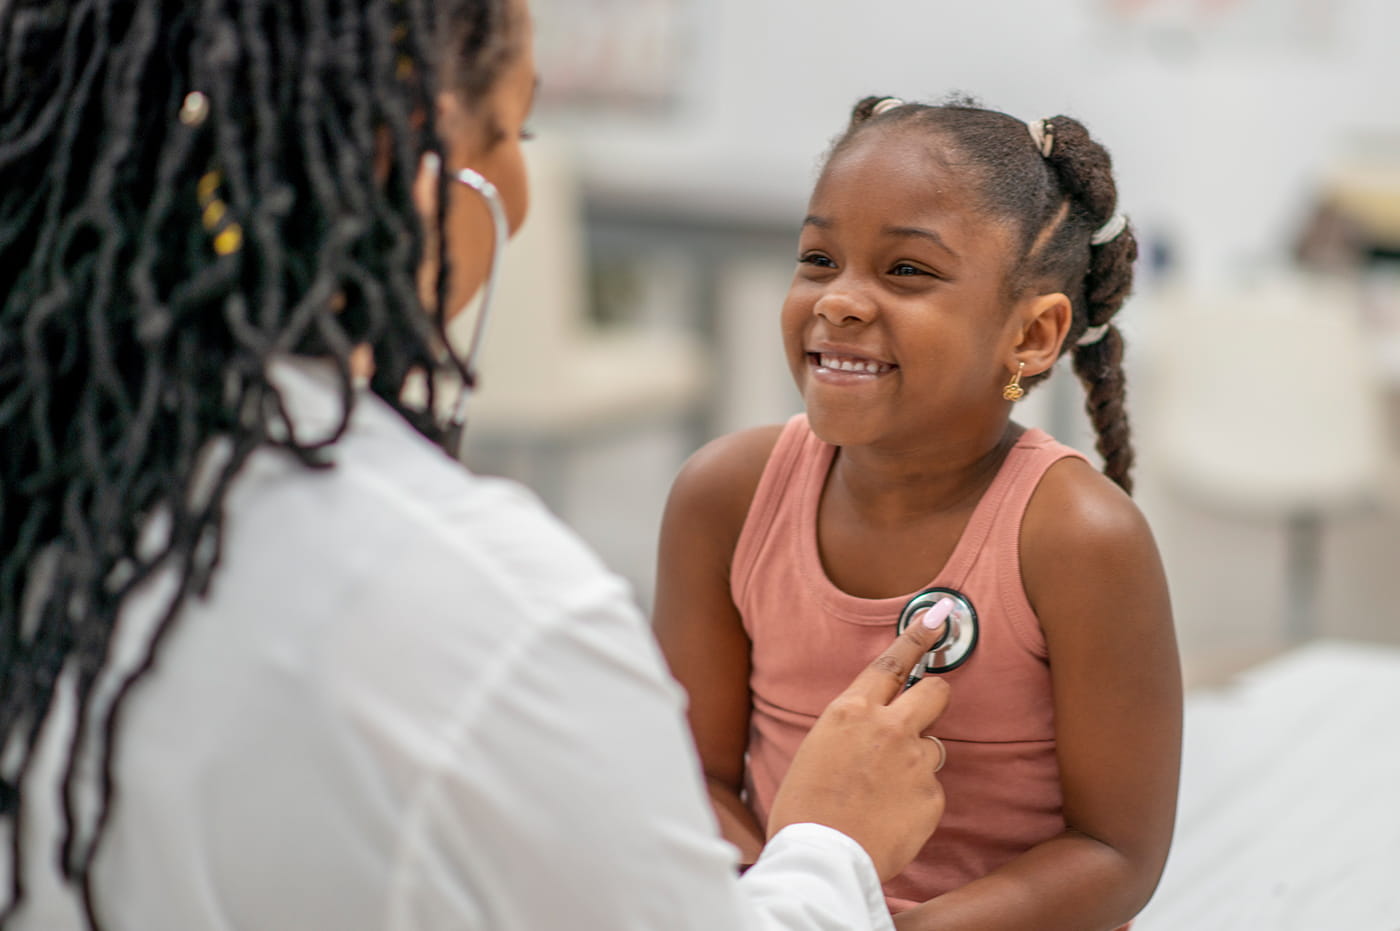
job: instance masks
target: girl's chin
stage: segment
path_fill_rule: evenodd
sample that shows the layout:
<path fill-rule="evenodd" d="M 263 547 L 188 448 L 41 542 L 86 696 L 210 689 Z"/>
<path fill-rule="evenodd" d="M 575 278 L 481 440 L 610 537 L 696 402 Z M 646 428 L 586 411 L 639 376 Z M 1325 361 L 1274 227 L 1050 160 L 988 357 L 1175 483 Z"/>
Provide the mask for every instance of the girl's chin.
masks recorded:
<path fill-rule="evenodd" d="M 806 407 L 808 422 L 814 434 L 822 441 L 835 446 L 863 445 L 874 441 L 878 435 L 877 423 L 869 411 L 852 409 L 834 409 L 829 405 L 808 403 Z"/>

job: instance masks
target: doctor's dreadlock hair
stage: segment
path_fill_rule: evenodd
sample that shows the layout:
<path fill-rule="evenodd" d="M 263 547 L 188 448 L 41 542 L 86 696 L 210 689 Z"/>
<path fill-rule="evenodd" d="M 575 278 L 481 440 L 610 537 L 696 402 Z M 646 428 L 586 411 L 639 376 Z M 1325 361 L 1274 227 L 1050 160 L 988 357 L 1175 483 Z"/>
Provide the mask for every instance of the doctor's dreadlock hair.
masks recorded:
<path fill-rule="evenodd" d="M 427 435 L 436 434 L 431 396 L 424 411 L 399 400 L 406 378 L 440 368 L 442 315 L 423 311 L 415 281 L 426 238 L 409 194 L 422 151 L 437 150 L 433 102 L 443 80 L 470 105 L 485 93 L 519 46 L 507 0 L 14 0 L 0 5 L 0 561 L 0 830 L 12 867 L 0 890 L 0 928 L 24 900 L 24 787 L 39 733 L 60 694 L 72 695 L 80 724 L 67 747 L 61 868 L 94 929 L 100 925 L 89 876 L 113 800 L 112 757 L 124 697 L 151 665 L 187 598 L 204 591 L 219 560 L 224 494 L 252 452 L 266 445 L 281 448 L 311 468 L 328 467 L 353 402 L 349 356 L 357 343 L 375 347 L 371 390 Z M 341 384 L 343 417 L 330 436 L 298 436 L 267 369 L 270 357 L 304 352 L 333 360 Z M 174 569 L 175 587 L 134 672 L 109 668 L 112 631 L 125 597 L 165 565 Z M 93 771 L 101 800 L 94 813 L 78 803 L 78 772 Z M 442 254 L 438 305 L 445 293 L 446 255 Z"/>
<path fill-rule="evenodd" d="M 1104 461 L 1104 473 L 1127 492 L 1132 490 L 1130 471 L 1134 456 L 1125 408 L 1122 335 L 1111 322 L 1131 290 L 1137 243 L 1130 227 L 1102 245 L 1091 244 L 1091 237 L 1116 214 L 1117 194 L 1109 154 L 1077 120 L 1061 115 L 1044 121 L 1046 134 L 1054 138 L 1049 155 L 1043 155 L 1023 121 L 960 97 L 938 106 L 900 102 L 872 95 L 855 105 L 848 127 L 836 141 L 829 158 L 833 158 L 865 131 L 909 126 L 947 142 L 973 173 L 988 211 L 1016 222 L 1020 232 L 1019 257 L 1007 277 L 1008 298 L 1018 298 L 1033 288 L 1042 293 L 1063 292 L 1073 303 L 1073 319 L 1061 351 L 1073 350 L 1073 367 L 1086 389 L 1086 409 L 1098 437 L 1097 448 Z M 1088 329 L 1106 327 L 1101 337 L 1083 346 L 1076 345 Z M 1028 387 L 1049 376 L 1044 372 L 1021 383 Z"/>

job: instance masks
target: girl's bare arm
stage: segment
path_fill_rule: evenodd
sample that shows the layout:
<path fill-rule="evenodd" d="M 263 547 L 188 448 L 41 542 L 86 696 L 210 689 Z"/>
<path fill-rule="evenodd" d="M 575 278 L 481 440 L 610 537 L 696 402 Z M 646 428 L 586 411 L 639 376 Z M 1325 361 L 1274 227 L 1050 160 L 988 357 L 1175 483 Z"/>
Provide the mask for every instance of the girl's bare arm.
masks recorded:
<path fill-rule="evenodd" d="M 1132 501 L 1080 460 L 1065 460 L 1050 469 L 1030 504 L 1022 530 L 1022 573 L 1028 594 L 1045 631 L 1050 658 L 1066 832 L 1035 847 L 989 875 L 899 915 L 895 924 L 903 931 L 947 929 L 1109 930 L 1124 924 L 1145 905 L 1160 878 L 1173 830 L 1181 741 L 1181 678 L 1166 581 L 1149 527 Z"/>
<path fill-rule="evenodd" d="M 730 594 L 730 566 L 736 544 L 761 474 L 781 428 L 774 426 L 741 432 L 717 439 L 696 453 L 680 472 L 670 494 L 661 530 L 654 615 L 655 631 L 672 673 L 689 694 L 688 715 L 712 802 L 724 837 L 740 848 L 741 863 L 753 863 L 764 845 L 765 831 L 741 797 L 750 713 L 750 643 Z"/>

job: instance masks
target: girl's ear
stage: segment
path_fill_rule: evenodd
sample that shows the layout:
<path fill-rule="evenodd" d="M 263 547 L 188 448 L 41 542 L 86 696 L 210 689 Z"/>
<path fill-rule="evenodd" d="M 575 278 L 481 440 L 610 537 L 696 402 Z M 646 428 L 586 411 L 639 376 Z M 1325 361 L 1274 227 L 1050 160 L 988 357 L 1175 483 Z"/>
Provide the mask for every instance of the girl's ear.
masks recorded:
<path fill-rule="evenodd" d="M 1049 369 L 1059 357 L 1060 349 L 1072 323 L 1072 303 L 1066 294 L 1057 292 L 1028 298 L 1013 316 L 1019 327 L 1019 334 L 1014 344 L 1012 370 L 1018 363 L 1025 362 L 1025 376 L 1037 375 Z"/>

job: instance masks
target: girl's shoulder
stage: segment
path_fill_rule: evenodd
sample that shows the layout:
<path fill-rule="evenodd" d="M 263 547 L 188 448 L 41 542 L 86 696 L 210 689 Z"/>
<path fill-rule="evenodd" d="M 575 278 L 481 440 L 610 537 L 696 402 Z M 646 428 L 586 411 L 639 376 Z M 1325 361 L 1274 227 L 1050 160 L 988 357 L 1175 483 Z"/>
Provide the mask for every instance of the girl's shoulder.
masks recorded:
<path fill-rule="evenodd" d="M 1058 600 L 1085 586 L 1102 586 L 1107 578 L 1131 587 L 1135 581 L 1151 583 L 1160 575 L 1160 559 L 1148 522 L 1132 498 L 1091 464 L 1073 456 L 1058 461 L 1047 470 L 1027 505 L 1020 532 L 1021 576 L 1032 605 Z"/>
<path fill-rule="evenodd" d="M 1098 546 L 1120 544 L 1131 538 L 1151 533 L 1145 518 L 1131 497 L 1090 463 L 1075 456 L 1068 456 L 1057 461 L 1046 470 L 1027 506 L 1021 532 L 1023 559 L 1062 554 L 1067 550 L 1080 557 L 1087 556 Z"/>
<path fill-rule="evenodd" d="M 692 524 L 698 523 L 722 534 L 731 547 L 741 529 L 767 464 L 784 428 L 782 423 L 746 429 L 716 438 L 695 452 L 683 466 L 673 484 L 667 507 L 668 513 L 680 512 Z"/>

